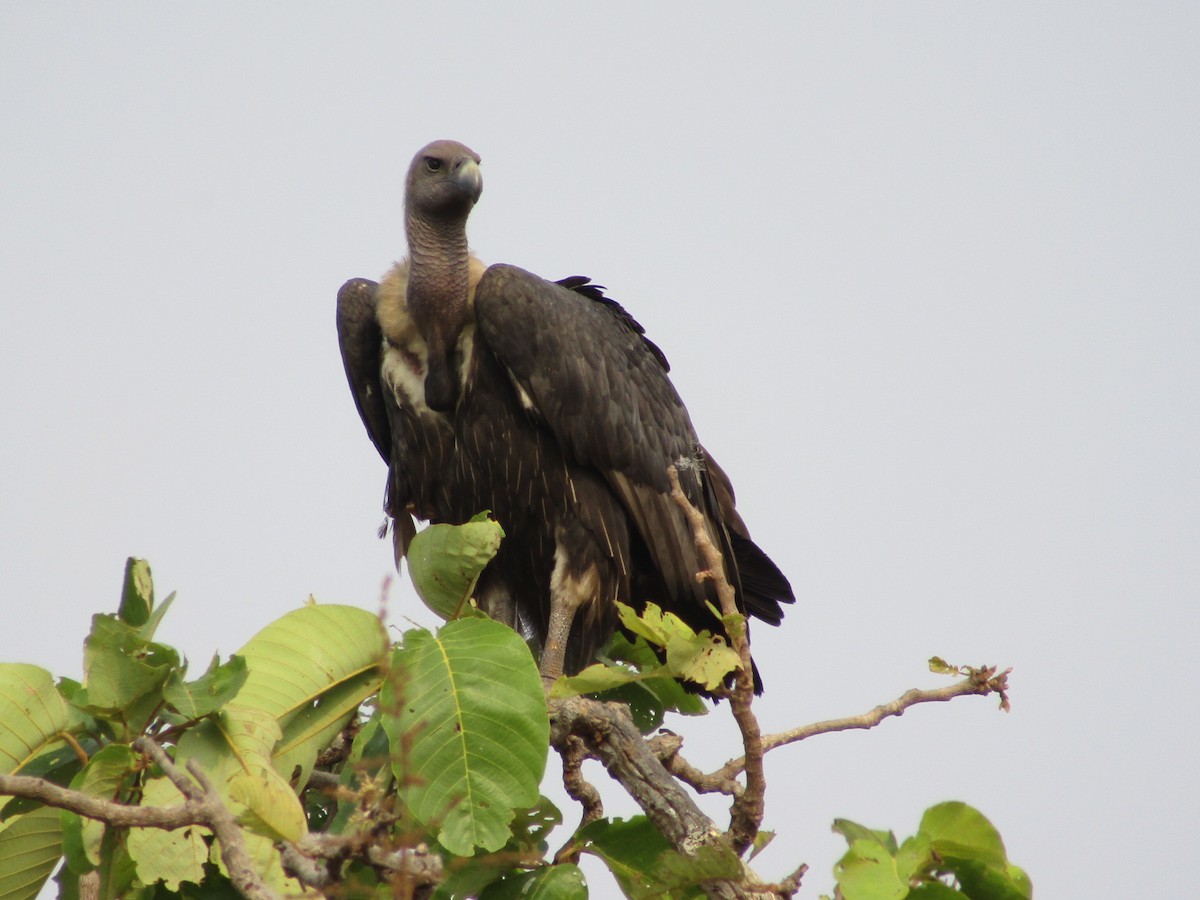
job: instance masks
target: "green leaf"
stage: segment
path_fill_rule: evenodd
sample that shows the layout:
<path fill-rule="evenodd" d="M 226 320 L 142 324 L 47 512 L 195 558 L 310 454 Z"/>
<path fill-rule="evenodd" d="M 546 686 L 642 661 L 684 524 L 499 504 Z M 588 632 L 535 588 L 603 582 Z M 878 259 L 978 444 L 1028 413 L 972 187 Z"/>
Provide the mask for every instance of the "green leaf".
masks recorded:
<path fill-rule="evenodd" d="M 414 536 L 406 554 L 411 578 L 418 595 L 429 609 L 444 619 L 450 620 L 458 616 L 473 592 L 480 574 L 496 553 L 504 534 L 502 527 L 485 512 L 477 515 L 464 525 L 434 524 Z"/>
<path fill-rule="evenodd" d="M 154 590 L 150 567 L 146 560 L 129 557 L 126 563 L 122 594 L 118 612 L 119 620 L 132 627 L 138 628 L 148 623 L 154 604 Z"/>
<path fill-rule="evenodd" d="M 282 727 L 282 737 L 274 750 L 274 766 L 288 780 L 299 766 L 299 785 L 305 784 L 318 753 L 336 736 L 362 701 L 377 690 L 381 680 L 381 665 L 388 645 L 380 618 L 357 607 L 313 604 L 296 609 L 260 630 L 238 653 L 245 658 L 249 672 L 237 696 L 237 705 L 258 709 L 275 717 Z"/>
<path fill-rule="evenodd" d="M 637 634 L 631 642 L 622 632 L 616 632 L 601 658 L 605 661 L 618 661 L 630 664 L 645 676 L 643 681 L 600 694 L 599 699 L 627 703 L 636 724 L 644 734 L 663 725 L 665 711 L 671 711 L 686 715 L 707 715 L 708 707 L 697 694 L 687 691 L 681 683 L 671 676 L 645 638 Z"/>
<path fill-rule="evenodd" d="M 618 612 L 622 625 L 631 632 L 666 650 L 666 665 L 672 675 L 692 681 L 712 691 L 724 682 L 726 676 L 740 666 L 740 657 L 726 642 L 722 636 L 714 635 L 708 630 L 697 632 L 675 614 L 663 611 L 654 603 L 647 603 L 640 616 L 630 607 L 618 602 Z"/>
<path fill-rule="evenodd" d="M 524 641 L 508 627 L 489 619 L 475 618 L 450 621 L 435 634 L 419 629 L 407 632 L 393 658 L 392 675 L 385 684 L 381 698 L 384 725 L 396 758 L 393 765 L 409 810 L 430 829 L 440 823 L 439 841 L 453 854 L 469 856 L 477 846 L 493 852 L 506 843 L 515 808 L 529 806 L 537 800 L 548 751 L 549 727 L 545 698 L 537 668 Z"/>
<path fill-rule="evenodd" d="M 942 868 L 954 875 L 966 896 L 980 900 L 1031 900 L 1032 888 L 1027 876 L 1018 867 L 1006 866 L 1003 870 L 974 859 L 960 859 L 951 857 L 943 859 Z"/>
<path fill-rule="evenodd" d="M 50 672 L 37 666 L 18 663 L 0 663 L 0 774 L 20 773 L 37 758 L 60 745 L 59 735 L 68 728 L 70 717 L 67 705 L 57 690 Z"/>
<path fill-rule="evenodd" d="M 302 805 L 288 782 L 272 764 L 272 753 L 281 735 L 277 721 L 269 712 L 232 703 L 227 705 L 216 720 L 226 741 L 240 764 L 231 767 L 225 783 L 220 789 L 222 794 L 243 810 L 239 815 L 239 821 L 257 833 L 273 839 L 282 839 L 295 842 L 303 836 L 307 827 Z"/>
<path fill-rule="evenodd" d="M 37 897 L 42 887 L 61 857 L 61 826 L 58 809 L 43 807 L 0 824 L 0 896 L 7 900 L 32 900 Z"/>
<path fill-rule="evenodd" d="M 897 871 L 902 879 L 911 882 L 925 875 L 932 867 L 934 863 L 934 857 L 927 837 L 922 831 L 917 834 L 905 839 L 896 853 L 896 861 Z"/>
<path fill-rule="evenodd" d="M 854 840 L 847 852 L 835 866 L 834 871 L 843 897 L 847 900 L 902 900 L 908 895 L 909 883 L 897 872 L 896 859 L 883 844 L 874 839 Z"/>
<path fill-rule="evenodd" d="M 894 834 L 890 831 L 874 830 L 846 819 L 835 819 L 832 828 L 835 833 L 840 834 L 851 844 L 859 840 L 873 841 L 886 849 L 889 854 L 895 854 L 898 850 L 898 845 Z"/>
<path fill-rule="evenodd" d="M 158 627 L 165 615 L 172 605 L 176 598 L 176 592 L 171 592 L 164 600 L 153 609 L 149 619 L 138 631 L 139 635 L 146 640 L 152 640 L 156 632 Z"/>
<path fill-rule="evenodd" d="M 208 669 L 203 676 L 191 682 L 184 682 L 182 673 L 177 670 L 171 672 L 163 691 L 163 700 L 188 720 L 200 718 L 216 710 L 234 698 L 246 680 L 248 672 L 245 657 L 234 655 L 222 666 L 215 654 Z"/>
<path fill-rule="evenodd" d="M 562 676 L 553 685 L 549 695 L 551 699 L 563 699 L 579 695 L 599 692 L 609 690 L 641 680 L 643 677 L 640 673 L 616 666 L 603 663 L 594 663 L 573 676 Z"/>
<path fill-rule="evenodd" d="M 747 862 L 753 861 L 756 856 L 772 843 L 776 836 L 775 831 L 764 830 L 760 830 L 756 835 L 752 843 L 750 853 L 747 858 Z"/>
<path fill-rule="evenodd" d="M 935 674 L 954 675 L 960 674 L 960 668 L 950 664 L 940 657 L 934 656 L 929 659 L 928 663 L 930 671 Z"/>
<path fill-rule="evenodd" d="M 938 881 L 930 881 L 913 888 L 908 894 L 905 900 L 964 900 L 964 896 L 961 892 Z M 987 900 L 987 898 L 980 898 L 980 900 Z"/>
<path fill-rule="evenodd" d="M 97 752 L 71 782 L 71 789 L 105 800 L 116 800 L 126 779 L 134 770 L 138 757 L 127 744 L 110 744 Z M 106 826 L 102 821 L 82 817 L 74 813 L 60 810 L 63 834 L 63 851 L 72 870 L 80 875 L 100 865 L 100 849 Z"/>
<path fill-rule="evenodd" d="M 544 867 L 530 871 L 510 873 L 499 880 L 492 883 L 480 894 L 480 900 L 587 900 L 588 894 L 585 878 L 578 866 L 571 864 L 564 864 Z"/>
<path fill-rule="evenodd" d="M 97 615 L 93 617 L 91 632 L 84 643 L 84 683 L 88 708 L 125 724 L 126 736 L 131 739 L 142 731 L 148 719 L 161 700 L 160 690 L 172 671 L 179 668 L 179 655 L 173 648 L 146 640 L 135 630 L 113 615 Z"/>
<path fill-rule="evenodd" d="M 663 853 L 658 857 L 656 876 L 658 880 L 654 895 L 664 894 L 673 898 L 681 892 L 710 881 L 739 879 L 743 873 L 741 861 L 729 846 L 702 846 L 692 853 L 684 854 L 671 850 Z"/>
<path fill-rule="evenodd" d="M 182 881 L 201 883 L 204 877 L 203 865 L 209 857 L 208 845 L 204 838 L 211 833 L 206 827 L 196 825 L 170 831 L 153 828 L 130 828 L 125 845 L 135 866 L 139 880 L 149 886 L 161 880 L 169 890 L 177 891 Z M 142 805 L 148 807 L 168 807 L 180 805 L 184 802 L 183 796 L 166 776 L 148 779 L 143 788 Z"/>
<path fill-rule="evenodd" d="M 660 854 L 671 849 L 669 842 L 645 816 L 635 816 L 628 820 L 616 819 L 600 819 L 589 824 L 579 831 L 577 838 L 584 846 L 585 850 L 604 861 L 627 896 L 633 896 L 636 891 L 648 889 L 653 882 L 655 869 Z"/>
<path fill-rule="evenodd" d="M 1002 870 L 1007 866 L 1007 856 L 1003 842 L 998 832 L 983 814 L 966 804 L 958 801 L 949 801 L 930 807 L 923 815 L 919 830 L 927 836 L 933 850 L 941 856 L 977 860 Z"/>

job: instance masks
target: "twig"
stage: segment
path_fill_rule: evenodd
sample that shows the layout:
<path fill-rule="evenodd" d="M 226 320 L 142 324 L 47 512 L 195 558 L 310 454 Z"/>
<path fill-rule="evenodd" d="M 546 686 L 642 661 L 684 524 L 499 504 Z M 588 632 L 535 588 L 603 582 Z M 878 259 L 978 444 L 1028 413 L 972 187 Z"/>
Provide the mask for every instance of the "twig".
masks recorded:
<path fill-rule="evenodd" d="M 738 796 L 744 789 L 743 785 L 733 777 L 719 777 L 705 773 L 682 757 L 679 753 L 683 743 L 682 736 L 670 733 L 664 733 L 655 736 L 647 741 L 650 750 L 663 764 L 667 770 L 699 793 L 722 793 L 732 797 Z"/>
<path fill-rule="evenodd" d="M 998 673 L 998 667 L 967 668 L 967 677 L 951 686 L 931 690 L 911 689 L 889 703 L 881 704 L 863 714 L 819 722 L 764 736 L 761 743 L 765 752 L 818 735 L 842 731 L 873 728 L 889 717 L 900 716 L 909 708 L 921 703 L 946 702 L 962 696 L 985 696 L 995 693 L 1001 695 L 1006 704 L 1007 678 L 1011 668 Z M 711 779 L 733 778 L 742 770 L 746 761 L 744 757 L 732 760 L 707 777 Z"/>
<path fill-rule="evenodd" d="M 763 757 L 765 752 L 759 723 L 752 709 L 753 695 L 753 667 L 744 619 L 737 606 L 736 595 L 725 574 L 724 560 L 709 536 L 705 519 L 682 491 L 677 470 L 673 465 L 668 470 L 672 498 L 685 515 L 691 528 L 694 542 L 707 571 L 701 575 L 712 579 L 716 588 L 722 613 L 728 623 L 741 619 L 741 627 L 731 625 L 727 627 L 732 645 L 742 664 L 735 674 L 735 686 L 729 696 L 730 710 L 741 733 L 745 754 L 743 768 L 746 780 L 744 790 L 735 794 L 730 811 L 729 839 L 739 857 L 753 842 L 760 828 L 764 814 L 766 784 Z"/>
<path fill-rule="evenodd" d="M 604 816 L 603 804 L 598 790 L 582 776 L 582 763 L 587 757 L 586 748 L 581 739 L 574 735 L 567 738 L 567 749 L 563 756 L 563 774 L 564 786 L 568 794 L 583 806 L 583 814 L 580 822 L 581 827 Z"/>

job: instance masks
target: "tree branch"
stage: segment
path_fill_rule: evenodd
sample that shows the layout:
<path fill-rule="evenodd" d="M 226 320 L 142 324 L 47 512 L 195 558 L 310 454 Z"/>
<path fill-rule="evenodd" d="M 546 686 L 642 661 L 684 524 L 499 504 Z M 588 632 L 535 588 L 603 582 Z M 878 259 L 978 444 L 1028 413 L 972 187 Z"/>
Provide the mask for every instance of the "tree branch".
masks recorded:
<path fill-rule="evenodd" d="M 1002 708 L 1007 709 L 1007 677 L 1012 668 L 999 672 L 997 666 L 964 669 L 968 677 L 952 685 L 932 690 L 911 689 L 889 703 L 881 704 L 863 714 L 819 722 L 764 736 L 761 743 L 765 752 L 818 735 L 842 731 L 873 728 L 889 717 L 900 716 L 909 708 L 922 703 L 945 702 L 964 696 L 987 696 L 994 693 L 1002 696 Z M 715 781 L 735 777 L 747 763 L 743 757 L 730 761 L 706 778 Z"/>
<path fill-rule="evenodd" d="M 599 760 L 611 775 L 641 807 L 650 820 L 677 851 L 690 855 L 705 845 L 725 845 L 726 839 L 717 826 L 699 808 L 684 788 L 666 769 L 649 747 L 631 719 L 627 707 L 617 703 L 606 703 L 582 697 L 550 700 L 551 743 L 561 755 L 569 752 L 570 738 L 574 736 L 581 740 L 589 755 Z M 711 882 L 701 886 L 708 896 L 723 899 L 770 896 L 747 890 L 744 885 L 726 882 Z M 747 868 L 746 883 L 757 882 L 758 878 Z"/>
<path fill-rule="evenodd" d="M 106 800 L 56 785 L 40 778 L 17 775 L 0 775 L 0 794 L 27 798 L 117 827 L 137 827 L 173 830 L 191 825 L 201 825 L 209 828 L 221 844 L 224 861 L 235 887 L 247 900 L 279 900 L 276 894 L 267 888 L 254 870 L 242 840 L 242 831 L 230 810 L 224 805 L 212 784 L 194 760 L 189 761 L 189 770 L 196 781 L 190 780 L 171 760 L 161 746 L 151 738 L 144 736 L 133 742 L 134 749 L 149 755 L 186 798 L 184 804 L 167 807 L 133 806 Z"/>
<path fill-rule="evenodd" d="M 689 501 L 681 489 L 677 469 L 673 466 L 668 469 L 672 498 L 685 515 L 691 528 L 695 546 L 707 569 L 697 577 L 711 579 L 715 585 L 731 643 L 742 663 L 736 672 L 733 691 L 729 695 L 730 710 L 741 734 L 745 753 L 743 768 L 746 780 L 744 790 L 734 793 L 730 811 L 729 839 L 739 857 L 754 842 L 764 817 L 766 784 L 763 758 L 765 753 L 760 726 L 752 708 L 754 694 L 753 667 L 744 615 L 737 607 L 736 594 L 726 575 L 723 557 L 710 538 L 704 517 Z"/>

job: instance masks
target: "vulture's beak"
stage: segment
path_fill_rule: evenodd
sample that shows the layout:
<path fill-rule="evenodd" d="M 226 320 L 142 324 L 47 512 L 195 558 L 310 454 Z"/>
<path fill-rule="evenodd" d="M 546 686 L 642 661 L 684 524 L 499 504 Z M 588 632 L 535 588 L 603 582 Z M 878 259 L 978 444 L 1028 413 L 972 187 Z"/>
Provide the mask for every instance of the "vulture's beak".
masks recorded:
<path fill-rule="evenodd" d="M 464 156 L 458 158 L 455 162 L 455 171 L 453 177 L 455 184 L 471 198 L 472 205 L 478 201 L 482 188 L 482 174 L 478 163 L 472 158 Z"/>

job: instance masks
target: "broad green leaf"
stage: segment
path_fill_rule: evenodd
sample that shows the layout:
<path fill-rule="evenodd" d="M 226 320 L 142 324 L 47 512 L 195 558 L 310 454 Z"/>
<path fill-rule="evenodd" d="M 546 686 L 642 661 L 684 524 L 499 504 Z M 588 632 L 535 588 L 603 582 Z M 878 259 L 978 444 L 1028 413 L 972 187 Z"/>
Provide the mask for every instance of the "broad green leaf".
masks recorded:
<path fill-rule="evenodd" d="M 854 841 L 847 852 L 835 866 L 834 871 L 843 897 L 847 900 L 903 900 L 907 895 L 911 885 L 898 874 L 895 858 L 885 846 L 873 839 Z"/>
<path fill-rule="evenodd" d="M 6 900 L 34 900 L 61 857 L 61 826 L 58 809 L 43 807 L 0 824 L 0 896 Z"/>
<path fill-rule="evenodd" d="M 964 895 L 959 891 L 940 882 L 934 881 L 928 881 L 914 888 L 907 894 L 906 900 L 964 900 Z M 980 898 L 980 900 L 986 900 L 986 898 Z"/>
<path fill-rule="evenodd" d="M 537 668 L 524 641 L 508 627 L 489 619 L 475 618 L 450 621 L 435 634 L 419 629 L 407 632 L 393 658 L 392 673 L 382 692 L 383 722 L 396 757 L 393 765 L 407 805 L 417 820 L 431 828 L 440 825 L 438 840 L 453 854 L 470 856 L 477 846 L 493 852 L 506 843 L 515 808 L 531 806 L 538 798 L 548 750 L 549 726 L 544 694 Z"/>
<path fill-rule="evenodd" d="M 162 881 L 169 890 L 177 891 L 181 882 L 185 881 L 199 884 L 204 878 L 203 865 L 210 855 L 204 837 L 210 834 L 208 829 L 197 825 L 170 831 L 152 828 L 131 828 L 127 835 L 126 846 L 141 882 L 147 885 Z M 150 779 L 144 784 L 142 806 L 167 807 L 181 805 L 184 801 L 183 796 L 169 779 L 164 776 Z"/>
<path fill-rule="evenodd" d="M 275 766 L 289 780 L 297 766 L 301 769 L 299 784 L 305 783 L 318 752 L 323 749 L 345 724 L 363 699 L 376 691 L 381 679 L 381 666 L 387 646 L 386 635 L 378 617 L 359 608 L 339 605 L 308 605 L 292 611 L 263 628 L 238 653 L 245 658 L 250 672 L 237 697 L 238 705 L 261 710 L 275 716 L 284 733 L 275 750 Z"/>
<path fill-rule="evenodd" d="M 1032 887 L 1023 871 L 1014 867 L 996 868 L 976 859 L 961 859 L 949 857 L 943 859 L 942 869 L 950 871 L 961 885 L 962 891 L 967 897 L 983 900 L 1029 900 L 1032 896 Z"/>
<path fill-rule="evenodd" d="M 642 636 L 635 635 L 632 643 L 622 632 L 616 632 L 601 659 L 630 663 L 647 677 L 643 681 L 602 694 L 599 698 L 627 703 L 638 727 L 645 734 L 661 726 L 666 710 L 688 715 L 705 715 L 709 709 L 698 694 L 687 691 L 681 683 L 667 673 L 657 654 Z M 665 673 L 658 676 L 655 672 Z"/>
<path fill-rule="evenodd" d="M 526 810 L 521 810 L 516 813 L 511 829 L 512 837 L 510 844 L 519 849 L 544 852 L 548 849 L 547 836 L 563 822 L 562 814 L 555 804 L 545 796 L 541 796 L 533 806 Z"/>
<path fill-rule="evenodd" d="M 460 614 L 474 590 L 479 575 L 495 555 L 504 536 L 502 527 L 485 512 L 477 515 L 464 525 L 434 524 L 413 536 L 406 554 L 411 579 L 419 596 L 428 608 L 443 619 L 454 619 Z"/>
<path fill-rule="evenodd" d="M 347 724 L 366 699 L 378 692 L 381 682 L 380 667 L 373 667 L 332 686 L 315 700 L 313 704 L 300 710 L 286 721 L 282 735 L 273 753 L 274 764 L 279 773 L 297 784 L 298 789 L 306 785 L 316 758 Z M 293 774 L 298 769 L 299 775 Z"/>
<path fill-rule="evenodd" d="M 934 851 L 944 857 L 954 857 L 964 859 L 975 859 L 997 868 L 1004 870 L 1008 863 L 1003 841 L 994 826 L 977 810 L 960 801 L 949 801 L 930 807 L 923 815 L 919 830 L 927 836 Z"/>
<path fill-rule="evenodd" d="M 222 794 L 243 810 L 238 819 L 253 831 L 271 838 L 298 841 L 307 829 L 302 804 L 288 782 L 272 764 L 272 753 L 281 735 L 278 723 L 270 713 L 231 702 L 222 711 L 216 721 L 240 765 L 232 767 L 226 783 L 219 788 Z"/>
<path fill-rule="evenodd" d="M 897 872 L 902 881 L 910 882 L 924 873 L 933 865 L 933 857 L 927 836 L 920 831 L 917 835 L 906 838 L 895 854 Z"/>
<path fill-rule="evenodd" d="M 647 603 L 640 616 L 631 607 L 618 603 L 618 612 L 622 625 L 631 632 L 666 650 L 666 664 L 671 674 L 697 683 L 712 691 L 722 684 L 726 676 L 740 666 L 740 658 L 721 636 L 713 635 L 708 629 L 697 632 L 675 614 L 663 611 L 654 603 Z"/>
<path fill-rule="evenodd" d="M 147 640 L 152 640 L 156 632 L 158 627 L 165 615 L 172 605 L 176 598 L 176 592 L 171 592 L 163 601 L 155 606 L 150 615 L 149 619 L 139 630 L 139 635 Z"/>
<path fill-rule="evenodd" d="M 677 896 L 681 892 L 711 881 L 720 880 L 736 880 L 743 874 L 742 862 L 729 846 L 702 846 L 692 853 L 686 855 L 672 850 L 659 854 L 656 872 L 658 883 L 655 888 L 655 895 Z"/>
<path fill-rule="evenodd" d="M 84 643 L 84 685 L 88 708 L 125 725 L 127 739 L 140 733 L 161 699 L 161 688 L 172 671 L 180 667 L 179 655 L 173 648 L 146 640 L 134 629 L 113 615 L 97 615 L 93 617 L 91 632 Z"/>
<path fill-rule="evenodd" d="M 277 772 L 270 757 L 280 735 L 279 724 L 270 713 L 231 702 L 218 713 L 186 731 L 179 741 L 176 753 L 176 764 L 182 766 L 189 760 L 195 760 L 242 823 L 258 834 L 295 840 L 307 830 L 304 812 L 299 799 L 286 780 Z"/>
<path fill-rule="evenodd" d="M 573 676 L 562 676 L 552 686 L 549 696 L 553 699 L 563 699 L 579 695 L 599 692 L 612 689 L 641 680 L 644 676 L 634 671 L 613 665 L 594 663 Z"/>
<path fill-rule="evenodd" d="M 0 663 L 0 773 L 19 773 L 49 750 L 56 750 L 60 733 L 67 729 L 70 719 L 67 705 L 59 693 L 49 672 L 37 666 L 17 663 Z"/>
<path fill-rule="evenodd" d="M 116 799 L 124 782 L 133 771 L 138 757 L 127 744 L 110 744 L 97 752 L 71 782 L 71 789 L 106 800 Z M 63 810 L 60 814 L 62 822 L 64 854 L 73 871 L 80 874 L 91 870 L 100 864 L 100 849 L 105 830 L 105 823 Z"/>
<path fill-rule="evenodd" d="M 163 691 L 163 699 L 186 719 L 193 720 L 209 714 L 234 698 L 246 680 L 248 672 L 244 657 L 234 655 L 224 665 L 220 664 L 215 654 L 207 671 L 199 678 L 191 682 L 184 682 L 182 673 L 177 670 L 171 672 Z"/>
<path fill-rule="evenodd" d="M 560 864 L 523 872 L 514 872 L 491 884 L 480 894 L 480 900 L 587 900 L 588 894 L 585 877 L 577 865 L 570 864 Z"/>
<path fill-rule="evenodd" d="M 608 867 L 626 896 L 636 898 L 661 896 L 665 890 L 661 878 L 661 861 L 665 854 L 674 853 L 669 843 L 645 816 L 636 816 L 628 820 L 617 819 L 613 820 L 603 819 L 593 822 L 581 829 L 577 836 L 585 851 L 600 858 Z M 703 893 L 697 886 L 678 890 L 676 896 L 682 898 L 702 897 Z"/>
<path fill-rule="evenodd" d="M 154 590 L 150 567 L 147 561 L 131 557 L 126 562 L 122 594 L 118 612 L 119 620 L 134 628 L 139 628 L 148 622 L 154 605 Z"/>
<path fill-rule="evenodd" d="M 834 832 L 846 838 L 848 845 L 860 840 L 872 841 L 884 847 L 889 853 L 894 855 L 898 850 L 898 845 L 894 833 L 890 831 L 875 830 L 846 819 L 835 819 L 832 828 Z"/>

